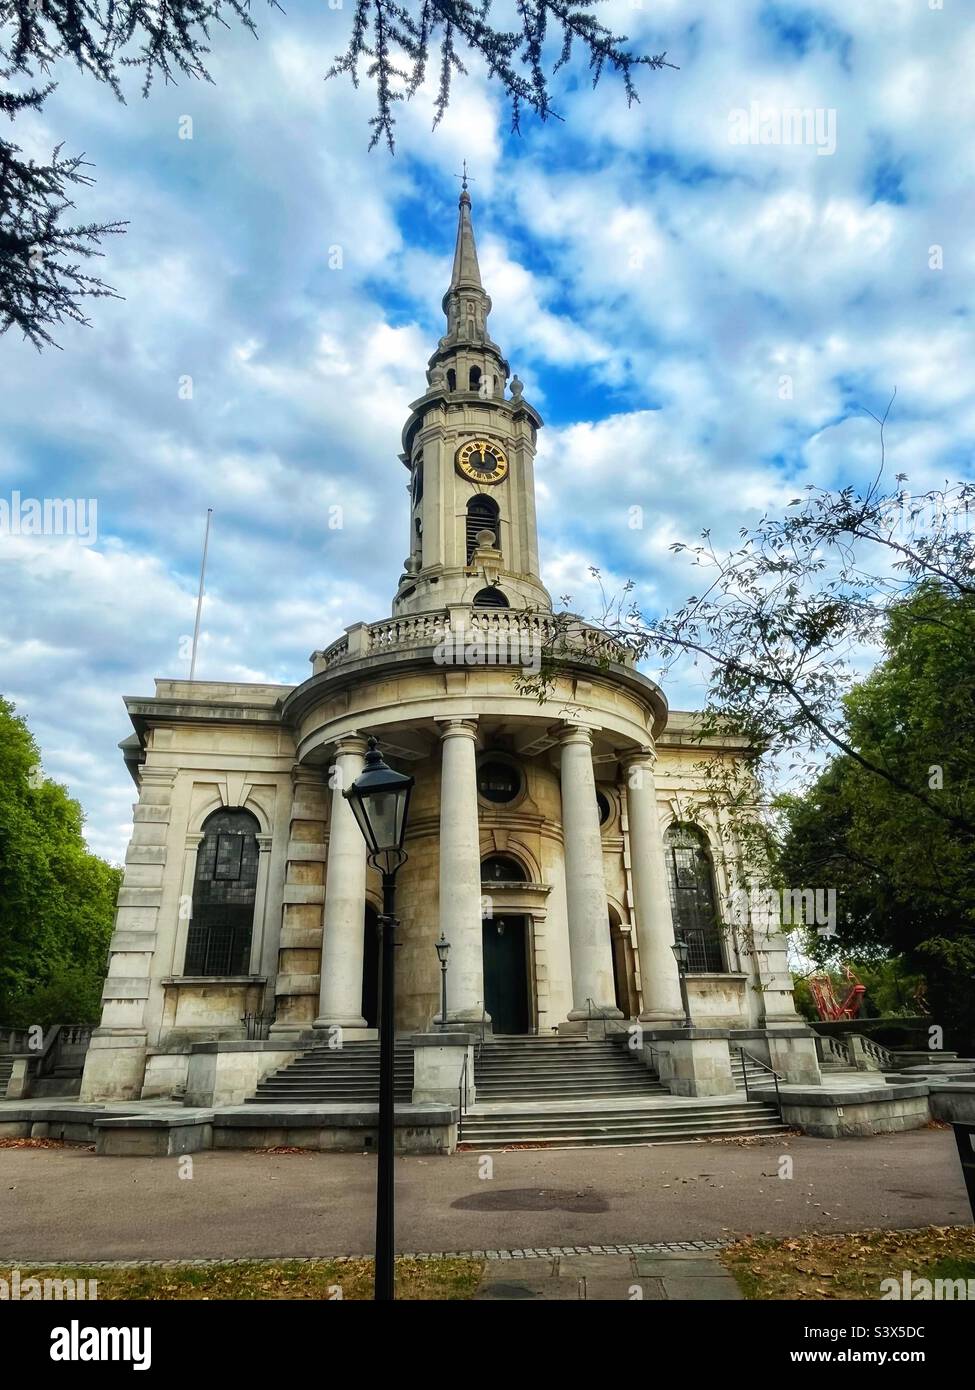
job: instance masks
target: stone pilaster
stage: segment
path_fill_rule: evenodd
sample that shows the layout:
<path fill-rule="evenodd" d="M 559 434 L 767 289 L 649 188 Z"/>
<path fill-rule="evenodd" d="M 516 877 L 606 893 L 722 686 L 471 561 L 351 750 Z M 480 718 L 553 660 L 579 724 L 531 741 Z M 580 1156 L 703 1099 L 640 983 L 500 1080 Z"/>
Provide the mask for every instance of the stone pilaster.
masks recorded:
<path fill-rule="evenodd" d="M 297 765 L 292 772 L 293 791 L 278 956 L 275 1010 L 276 1020 L 271 1029 L 273 1035 L 295 1036 L 311 1027 L 316 1011 L 319 993 L 329 789 L 324 768 Z"/>
<path fill-rule="evenodd" d="M 663 845 L 657 806 L 654 772 L 655 752 L 649 748 L 643 748 L 629 755 L 625 760 L 629 844 L 643 1004 L 640 1020 L 659 1024 L 684 1023 L 677 963 L 672 949 L 675 938 Z"/>
<path fill-rule="evenodd" d="M 449 968 L 448 1020 L 452 1022 L 479 1022 L 484 1006 L 484 989 L 481 902 L 481 880 L 476 767 L 477 722 L 466 718 L 441 721 L 440 878 L 440 928 L 450 945 Z"/>
<path fill-rule="evenodd" d="M 171 814 L 175 771 L 146 766 L 141 771 L 139 800 L 133 809 L 133 832 L 127 851 L 113 934 L 109 950 L 108 972 L 102 995 L 103 1010 L 100 1026 L 94 1031 L 86 1059 L 81 1091 L 82 1100 L 139 1099 L 145 1074 L 147 1039 L 146 1007 L 150 994 L 153 956 L 157 948 L 159 911 L 166 860 L 166 840 Z"/>
<path fill-rule="evenodd" d="M 590 729 L 573 726 L 565 728 L 560 735 L 561 786 L 567 911 L 571 964 L 573 1007 L 569 1014 L 569 1021 L 588 1020 L 591 1016 L 618 1019 L 623 1016 L 616 1005 L 602 846 L 592 758 L 592 739 Z"/>

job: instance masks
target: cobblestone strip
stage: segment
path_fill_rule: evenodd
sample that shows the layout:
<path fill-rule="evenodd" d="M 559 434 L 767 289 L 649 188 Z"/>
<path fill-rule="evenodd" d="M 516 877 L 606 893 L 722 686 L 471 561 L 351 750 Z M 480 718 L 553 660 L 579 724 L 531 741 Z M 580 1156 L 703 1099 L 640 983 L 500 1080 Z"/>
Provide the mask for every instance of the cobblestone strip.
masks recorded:
<path fill-rule="evenodd" d="M 685 1253 L 720 1250 L 730 1241 L 717 1239 L 688 1242 L 668 1242 L 609 1245 L 425 1252 L 398 1252 L 397 1259 L 433 1260 L 456 1258 L 477 1258 L 489 1260 L 515 1260 L 583 1255 L 615 1255 Z M 8 1256 L 0 1257 L 0 1267 L 25 1269 L 58 1266 L 128 1269 L 251 1265 L 294 1264 L 347 1261 L 372 1258 L 371 1251 L 362 1254 L 297 1256 L 289 1255 L 250 1257 L 113 1260 L 55 1257 L 44 1260 L 24 1260 Z"/>

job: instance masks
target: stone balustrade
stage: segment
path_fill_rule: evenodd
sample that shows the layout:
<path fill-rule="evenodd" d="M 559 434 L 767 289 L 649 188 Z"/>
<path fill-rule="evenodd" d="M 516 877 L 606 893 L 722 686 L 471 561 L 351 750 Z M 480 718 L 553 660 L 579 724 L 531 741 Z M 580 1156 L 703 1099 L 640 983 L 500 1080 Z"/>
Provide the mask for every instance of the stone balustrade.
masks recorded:
<path fill-rule="evenodd" d="M 610 636 L 572 616 L 503 609 L 479 609 L 462 606 L 449 609 L 394 618 L 375 623 L 353 625 L 346 634 L 312 657 L 315 675 L 361 657 L 451 643 L 456 650 L 449 664 L 478 662 L 477 649 L 483 647 L 485 663 L 496 665 L 524 665 L 526 649 L 558 657 L 577 655 L 595 663 L 610 662 L 633 665 L 633 653 Z M 465 643 L 474 654 L 469 656 L 460 655 Z"/>

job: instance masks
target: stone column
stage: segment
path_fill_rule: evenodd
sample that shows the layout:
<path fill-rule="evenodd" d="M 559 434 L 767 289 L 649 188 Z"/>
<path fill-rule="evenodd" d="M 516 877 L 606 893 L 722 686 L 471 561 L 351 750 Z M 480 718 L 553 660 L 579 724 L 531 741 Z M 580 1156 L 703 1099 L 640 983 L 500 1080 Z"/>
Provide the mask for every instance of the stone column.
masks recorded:
<path fill-rule="evenodd" d="M 660 829 L 653 769 L 656 755 L 651 748 L 641 748 L 625 758 L 629 843 L 643 1002 L 640 1020 L 662 1024 L 684 1022 L 677 963 L 672 949 L 675 938 L 663 842 Z"/>
<path fill-rule="evenodd" d="M 448 1021 L 471 1022 L 480 1021 L 484 1004 L 484 987 L 481 906 L 481 876 L 477 794 L 476 753 L 477 726 L 475 720 L 453 719 L 441 721 L 440 859 L 439 864 L 439 926 L 451 948 L 448 960 Z"/>
<path fill-rule="evenodd" d="M 340 1027 L 364 1030 L 366 1022 L 361 1013 L 366 871 L 366 845 L 353 813 L 343 795 L 362 770 L 366 748 L 365 740 L 357 735 L 348 735 L 338 740 L 334 760 L 324 905 L 324 920 L 318 1017 L 314 1021 L 314 1028 Z"/>
<path fill-rule="evenodd" d="M 616 1007 L 611 944 L 603 866 L 602 842 L 592 760 L 591 730 L 573 725 L 561 733 L 561 785 L 566 891 L 573 999 L 570 1022 L 595 1017 L 622 1018 L 620 1010 Z"/>

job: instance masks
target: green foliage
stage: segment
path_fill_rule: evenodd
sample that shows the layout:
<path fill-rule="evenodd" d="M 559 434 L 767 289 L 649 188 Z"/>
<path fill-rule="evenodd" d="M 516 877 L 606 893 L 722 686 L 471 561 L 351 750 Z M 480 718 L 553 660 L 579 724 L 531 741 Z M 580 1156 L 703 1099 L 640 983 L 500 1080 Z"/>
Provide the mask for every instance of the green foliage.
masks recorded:
<path fill-rule="evenodd" d="M 39 1025 L 46 1029 L 52 1025 L 65 1022 L 94 1025 L 100 1021 L 102 972 L 70 966 L 59 971 L 48 981 L 15 996 L 4 1017 L 4 1023 L 16 1029 Z"/>
<path fill-rule="evenodd" d="M 812 1022 L 819 1021 L 819 1015 L 806 977 L 793 972 L 794 997 L 796 1008 L 800 1016 Z"/>
<path fill-rule="evenodd" d="M 835 940 L 809 935 L 808 952 L 820 962 L 858 956 L 875 963 L 880 990 L 895 991 L 892 977 L 883 975 L 885 956 L 903 956 L 904 970 L 925 976 L 934 1020 L 945 1028 L 950 1046 L 968 1049 L 975 1039 L 975 843 L 970 827 L 975 819 L 975 597 L 945 590 L 931 582 L 889 610 L 883 661 L 846 696 L 844 737 L 864 762 L 843 753 L 832 761 L 805 796 L 783 799 L 787 828 L 779 868 L 789 882 L 837 889 L 838 933 Z M 935 809 L 895 785 L 903 782 L 937 803 Z M 893 769 L 897 782 L 874 775 L 865 763 Z"/>
<path fill-rule="evenodd" d="M 12 705 L 0 697 L 0 1023 L 13 1023 L 33 995 L 51 1006 L 60 990 L 63 1004 L 86 1008 L 86 1018 L 60 1017 L 49 1021 L 68 1023 L 90 1021 L 92 990 L 97 991 L 106 959 L 121 871 L 88 852 L 83 840 L 83 811 L 62 786 L 43 779 L 37 744 Z M 43 1021 L 31 1016 L 26 1022 Z"/>

